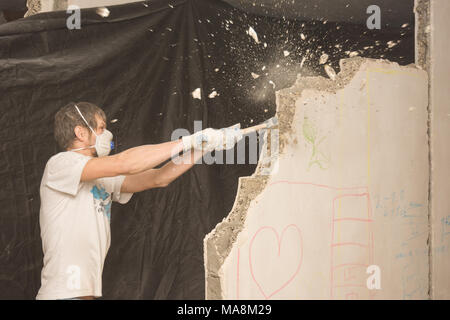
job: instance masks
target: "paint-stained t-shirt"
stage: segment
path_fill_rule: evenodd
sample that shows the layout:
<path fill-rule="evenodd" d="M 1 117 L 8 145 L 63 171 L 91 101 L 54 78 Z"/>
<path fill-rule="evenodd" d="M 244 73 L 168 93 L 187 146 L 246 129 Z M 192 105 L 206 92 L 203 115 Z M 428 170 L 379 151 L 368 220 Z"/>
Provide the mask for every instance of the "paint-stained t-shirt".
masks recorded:
<path fill-rule="evenodd" d="M 91 157 L 70 151 L 59 153 L 50 158 L 46 165 L 40 187 L 41 206 L 39 219 L 44 256 L 44 263 L 41 275 L 41 286 L 36 299 L 61 299 L 82 296 L 102 297 L 102 274 L 105 258 L 110 245 L 110 226 L 111 204 L 113 200 L 123 204 L 130 200 L 132 193 L 121 193 L 120 188 L 126 176 L 121 176 L 102 178 L 90 181 L 79 181 L 84 167 Z"/>

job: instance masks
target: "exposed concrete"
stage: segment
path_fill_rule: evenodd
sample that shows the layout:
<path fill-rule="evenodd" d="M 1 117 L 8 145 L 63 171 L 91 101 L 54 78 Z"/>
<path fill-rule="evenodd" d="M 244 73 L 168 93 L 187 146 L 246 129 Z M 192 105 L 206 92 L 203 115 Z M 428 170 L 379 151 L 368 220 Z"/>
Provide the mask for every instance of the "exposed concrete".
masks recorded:
<path fill-rule="evenodd" d="M 432 285 L 431 298 L 436 299 L 450 299 L 450 198 L 449 194 L 450 186 L 450 109 L 450 39 L 448 33 L 450 29 L 450 0 L 432 0 L 431 5 L 431 27 L 430 32 L 431 38 L 429 54 L 430 60 L 430 80 L 431 138 L 431 166 L 432 170 L 431 199 L 431 243 L 432 247 L 431 256 L 431 275 Z"/>
<path fill-rule="evenodd" d="M 354 58 L 341 60 L 341 70 L 335 81 L 319 77 L 298 77 L 294 86 L 277 92 L 277 115 L 280 121 L 280 137 L 279 170 L 268 176 L 259 175 L 258 170 L 250 177 L 240 178 L 238 192 L 232 211 L 205 239 L 206 299 L 343 299 L 350 298 L 369 299 L 373 298 L 394 299 L 428 298 L 428 190 L 429 172 L 427 127 L 428 85 L 426 72 L 412 66 L 401 67 L 396 63 L 380 60 Z M 368 265 L 379 265 L 381 273 L 381 290 L 369 290 L 366 286 Z"/>
<path fill-rule="evenodd" d="M 431 28 L 430 23 L 430 0 L 415 0 L 415 8 L 414 8 L 416 24 L 415 25 L 416 32 L 415 60 L 415 64 L 419 67 L 428 72 L 429 70 L 429 54 L 430 32 Z"/>

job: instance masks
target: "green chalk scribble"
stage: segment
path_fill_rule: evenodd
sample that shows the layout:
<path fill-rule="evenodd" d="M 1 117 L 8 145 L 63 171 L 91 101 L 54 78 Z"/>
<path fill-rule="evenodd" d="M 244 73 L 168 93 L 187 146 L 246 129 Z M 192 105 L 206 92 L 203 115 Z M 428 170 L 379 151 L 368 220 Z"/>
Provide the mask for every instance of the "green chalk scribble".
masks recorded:
<path fill-rule="evenodd" d="M 325 170 L 329 168 L 330 161 L 330 157 L 328 157 L 321 151 L 319 149 L 320 144 L 327 138 L 325 136 L 319 139 L 317 138 L 318 134 L 316 126 L 305 117 L 302 128 L 303 130 L 303 134 L 307 142 L 311 144 L 312 148 L 312 154 L 309 163 L 308 167 L 308 171 L 310 170 L 311 166 L 315 164 L 319 166 L 320 169 Z"/>

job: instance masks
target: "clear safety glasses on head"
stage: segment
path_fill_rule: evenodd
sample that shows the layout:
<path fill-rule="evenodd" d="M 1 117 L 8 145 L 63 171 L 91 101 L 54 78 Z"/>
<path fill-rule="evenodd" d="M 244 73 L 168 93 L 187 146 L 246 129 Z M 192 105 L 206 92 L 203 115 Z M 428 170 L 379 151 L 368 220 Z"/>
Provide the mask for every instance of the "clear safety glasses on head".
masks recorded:
<path fill-rule="evenodd" d="M 86 124 L 94 134 L 96 136 L 96 140 L 95 145 L 76 149 L 72 149 L 71 151 L 76 151 L 91 148 L 95 148 L 96 152 L 99 157 L 109 155 L 110 151 L 114 148 L 113 135 L 109 130 L 105 129 L 102 134 L 98 135 L 96 133 L 91 127 L 80 111 L 76 104 L 75 107 L 82 118 Z"/>

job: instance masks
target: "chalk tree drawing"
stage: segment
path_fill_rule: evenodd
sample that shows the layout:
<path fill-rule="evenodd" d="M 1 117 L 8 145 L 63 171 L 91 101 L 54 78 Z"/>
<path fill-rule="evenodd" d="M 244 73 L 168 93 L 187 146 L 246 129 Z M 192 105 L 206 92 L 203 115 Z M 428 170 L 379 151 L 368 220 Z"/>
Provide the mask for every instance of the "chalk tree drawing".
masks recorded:
<path fill-rule="evenodd" d="M 326 136 L 319 138 L 318 135 L 318 130 L 316 126 L 305 117 L 302 127 L 303 134 L 307 142 L 311 145 L 312 149 L 312 153 L 309 161 L 308 168 L 308 172 L 312 165 L 316 164 L 320 169 L 324 170 L 329 168 L 330 162 L 330 157 L 326 156 L 319 148 L 320 144 L 326 139 Z"/>

